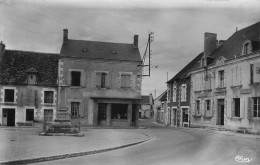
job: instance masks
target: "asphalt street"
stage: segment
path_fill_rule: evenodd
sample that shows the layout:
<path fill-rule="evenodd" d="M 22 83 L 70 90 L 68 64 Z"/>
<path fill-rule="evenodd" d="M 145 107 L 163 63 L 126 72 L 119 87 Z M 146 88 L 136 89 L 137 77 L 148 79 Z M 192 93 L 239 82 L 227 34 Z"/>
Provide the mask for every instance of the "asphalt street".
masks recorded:
<path fill-rule="evenodd" d="M 149 127 L 148 129 L 143 129 L 144 132 L 153 136 L 153 139 L 145 143 L 126 148 L 102 153 L 66 159 L 56 161 L 37 163 L 35 164 L 46 164 L 69 165 L 73 164 L 104 165 L 171 165 L 175 164 L 177 165 L 184 164 L 217 165 L 224 164 L 228 165 L 239 164 L 260 164 L 260 140 L 255 138 L 249 138 L 237 136 L 230 136 L 208 132 L 193 131 L 185 129 L 169 127 L 161 127 L 161 126 L 152 124 L 146 121 L 141 121 L 141 125 Z"/>

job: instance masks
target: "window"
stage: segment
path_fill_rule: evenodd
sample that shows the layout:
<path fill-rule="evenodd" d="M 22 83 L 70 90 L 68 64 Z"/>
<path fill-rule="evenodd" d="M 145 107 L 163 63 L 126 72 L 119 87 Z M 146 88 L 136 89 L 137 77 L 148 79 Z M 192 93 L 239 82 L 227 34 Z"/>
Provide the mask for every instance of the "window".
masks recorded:
<path fill-rule="evenodd" d="M 175 85 L 173 88 L 173 92 L 172 99 L 173 97 L 173 102 L 176 102 L 176 95 L 177 89 Z"/>
<path fill-rule="evenodd" d="M 234 110 L 235 114 L 234 112 L 235 117 L 240 117 L 240 98 L 235 98 L 233 99 L 234 103 Z"/>
<path fill-rule="evenodd" d="M 187 89 L 187 88 L 186 84 L 182 84 L 181 93 L 181 101 L 186 101 Z"/>
<path fill-rule="evenodd" d="M 236 86 L 241 85 L 241 68 L 238 66 L 237 66 L 233 68 L 232 68 L 231 72 L 232 70 L 232 75 L 231 79 L 233 79 L 231 81 L 233 86 Z"/>
<path fill-rule="evenodd" d="M 206 102 L 206 110 L 208 111 L 212 110 L 211 109 L 210 103 L 211 104 L 210 100 L 206 100 L 205 104 Z"/>
<path fill-rule="evenodd" d="M 131 75 L 129 74 L 122 74 L 121 77 L 121 88 L 130 88 L 131 86 Z"/>
<path fill-rule="evenodd" d="M 53 103 L 54 97 L 54 91 L 44 91 L 44 103 Z"/>
<path fill-rule="evenodd" d="M 113 119 L 127 119 L 127 114 L 128 104 L 112 104 L 111 117 Z"/>
<path fill-rule="evenodd" d="M 72 118 L 79 117 L 79 104 L 81 103 L 77 102 L 71 102 L 71 116 Z"/>
<path fill-rule="evenodd" d="M 224 70 L 220 70 L 218 73 L 219 79 L 219 86 L 220 88 L 224 87 Z"/>
<path fill-rule="evenodd" d="M 81 80 L 81 72 L 77 71 L 71 71 L 71 86 L 80 86 L 81 82 L 80 84 Z"/>
<path fill-rule="evenodd" d="M 14 89 L 5 89 L 5 94 L 4 101 L 7 102 L 14 102 L 14 93 L 15 93 Z"/>
<path fill-rule="evenodd" d="M 254 113 L 254 117 L 260 117 L 260 97 L 255 97 L 254 99 L 253 97 L 254 104 L 253 105 Z"/>
<path fill-rule="evenodd" d="M 197 114 L 200 114 L 200 101 L 198 99 L 196 102 L 196 108 Z"/>
<path fill-rule="evenodd" d="M 245 43 L 247 44 L 244 44 L 244 50 L 243 54 L 248 54 L 249 52 L 249 43 Z"/>
<path fill-rule="evenodd" d="M 254 69 L 253 64 L 250 64 L 250 83 L 253 84 L 255 82 L 253 81 Z"/>
<path fill-rule="evenodd" d="M 44 109 L 44 121 L 47 122 L 52 122 L 53 120 L 53 110 L 51 109 Z"/>
<path fill-rule="evenodd" d="M 34 119 L 34 109 L 26 109 L 26 121 L 33 121 Z"/>
<path fill-rule="evenodd" d="M 103 72 L 97 72 L 96 75 L 96 87 L 99 88 L 106 88 L 107 86 L 106 82 L 107 80 L 107 73 Z"/>
<path fill-rule="evenodd" d="M 30 85 L 34 85 L 38 83 L 36 81 L 37 77 L 36 79 L 36 74 L 29 74 L 28 77 L 28 82 L 26 82 Z"/>
<path fill-rule="evenodd" d="M 171 98 L 170 93 L 170 86 L 167 90 L 167 102 L 170 102 L 170 96 Z"/>

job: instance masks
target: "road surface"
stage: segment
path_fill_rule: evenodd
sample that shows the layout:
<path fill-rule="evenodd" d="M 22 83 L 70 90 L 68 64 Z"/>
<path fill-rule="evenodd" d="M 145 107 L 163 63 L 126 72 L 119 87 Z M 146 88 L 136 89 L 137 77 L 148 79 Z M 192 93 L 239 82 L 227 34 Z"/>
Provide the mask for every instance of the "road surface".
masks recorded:
<path fill-rule="evenodd" d="M 205 132 L 193 131 L 185 129 L 168 127 L 163 127 L 155 125 L 150 126 L 150 123 L 146 122 L 142 122 L 140 123 L 150 128 L 141 130 L 147 134 L 151 135 L 153 139 L 145 143 L 127 148 L 92 155 L 90 155 L 48 162 L 36 163 L 47 165 L 47 164 L 68 165 L 74 164 L 103 165 L 175 165 L 188 164 L 197 165 L 220 165 L 224 164 L 228 165 L 239 164 L 260 164 L 260 140 L 255 138 L 248 138 L 236 136 L 230 136 Z"/>

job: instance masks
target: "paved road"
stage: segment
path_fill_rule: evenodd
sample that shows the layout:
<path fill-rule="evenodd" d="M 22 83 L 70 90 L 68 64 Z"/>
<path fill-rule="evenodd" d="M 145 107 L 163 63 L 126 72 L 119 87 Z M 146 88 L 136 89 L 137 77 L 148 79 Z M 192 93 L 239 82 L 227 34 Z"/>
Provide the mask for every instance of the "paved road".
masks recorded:
<path fill-rule="evenodd" d="M 239 156 L 243 156 L 243 158 L 253 158 L 253 160 L 245 164 L 260 164 L 260 139 L 248 138 L 236 136 L 229 136 L 218 134 L 214 134 L 206 132 L 193 131 L 177 128 L 167 128 L 154 125 L 149 128 L 142 131 L 153 136 L 153 140 L 148 142 L 127 148 L 98 154 L 79 157 L 49 162 L 37 163 L 38 164 L 57 164 L 63 165 L 78 164 L 101 165 L 160 165 L 187 164 L 197 165 L 195 164 L 204 165 L 202 164 L 208 165 L 212 164 L 217 165 L 224 164 L 228 165 L 237 164 L 242 164 L 235 161 L 235 157 Z M 147 126 L 149 126 L 149 122 L 140 122 Z"/>

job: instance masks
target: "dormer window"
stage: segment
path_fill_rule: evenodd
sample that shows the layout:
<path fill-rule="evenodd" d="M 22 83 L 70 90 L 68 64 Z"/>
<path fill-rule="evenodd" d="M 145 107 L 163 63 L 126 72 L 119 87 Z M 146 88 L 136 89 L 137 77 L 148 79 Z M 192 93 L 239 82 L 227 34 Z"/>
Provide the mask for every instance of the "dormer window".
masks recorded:
<path fill-rule="evenodd" d="M 252 53 L 252 42 L 249 40 L 245 41 L 245 43 L 243 45 L 242 51 L 242 55 L 244 55 Z"/>
<path fill-rule="evenodd" d="M 37 70 L 35 68 L 31 68 L 26 71 L 27 73 L 27 84 L 29 85 L 33 85 L 37 84 Z"/>

